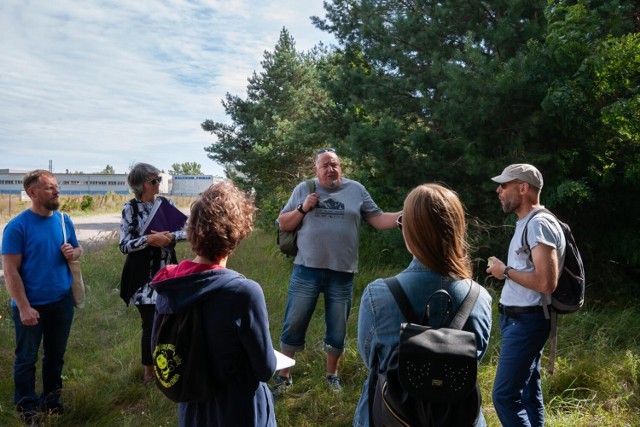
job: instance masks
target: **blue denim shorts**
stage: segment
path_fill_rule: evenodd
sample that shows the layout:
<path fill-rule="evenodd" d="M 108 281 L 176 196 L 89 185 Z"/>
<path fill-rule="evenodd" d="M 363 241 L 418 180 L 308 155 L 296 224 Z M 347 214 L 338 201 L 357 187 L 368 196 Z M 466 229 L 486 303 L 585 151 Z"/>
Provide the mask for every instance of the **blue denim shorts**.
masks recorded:
<path fill-rule="evenodd" d="M 324 339 L 325 351 L 330 354 L 341 355 L 344 351 L 348 318 L 350 311 L 353 292 L 353 273 L 339 272 L 327 269 L 311 268 L 296 264 L 293 268 L 289 285 L 287 305 L 281 339 L 281 349 L 293 352 L 302 351 L 305 347 L 305 338 L 307 329 L 315 308 L 320 293 L 324 293 L 325 323 L 326 330 Z"/>

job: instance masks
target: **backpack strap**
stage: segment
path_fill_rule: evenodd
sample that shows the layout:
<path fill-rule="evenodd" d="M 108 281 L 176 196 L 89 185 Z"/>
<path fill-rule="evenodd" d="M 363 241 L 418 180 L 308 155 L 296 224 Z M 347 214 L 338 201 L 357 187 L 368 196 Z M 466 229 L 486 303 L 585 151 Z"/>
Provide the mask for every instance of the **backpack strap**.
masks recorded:
<path fill-rule="evenodd" d="M 384 279 L 403 315 L 408 323 L 420 324 L 419 318 L 413 310 L 408 298 L 402 289 L 396 277 L 391 277 Z M 480 287 L 472 281 L 470 281 L 471 285 L 469 292 L 460 306 L 455 316 L 451 322 L 448 328 L 462 329 L 468 318 L 479 296 L 480 291 Z"/>
<path fill-rule="evenodd" d="M 528 256 L 530 260 L 532 260 L 531 251 L 528 241 L 527 231 L 529 222 L 539 213 L 545 213 L 549 214 L 555 218 L 555 216 L 552 212 L 545 208 L 535 209 L 525 224 L 523 233 L 521 239 L 521 247 L 526 248 L 525 251 Z"/>
<path fill-rule="evenodd" d="M 138 232 L 138 227 L 139 223 L 138 214 L 139 213 L 138 209 L 137 200 L 133 197 L 129 202 L 132 209 L 132 221 L 131 219 L 132 226 L 132 230 L 135 230 L 136 234 L 140 234 Z"/>
<path fill-rule="evenodd" d="M 307 179 L 306 181 L 309 191 L 310 194 L 315 192 L 315 179 L 311 178 L 313 179 Z"/>
<path fill-rule="evenodd" d="M 551 307 L 550 299 L 546 299 L 546 295 L 542 294 L 542 306 L 546 318 L 550 320 L 550 333 L 549 337 L 550 341 L 548 361 L 548 373 L 553 374 L 555 365 L 555 361 L 557 353 L 557 312 L 550 309 Z M 525 248 L 527 255 L 532 262 L 532 257 L 527 235 L 527 228 L 529 223 L 533 217 L 540 213 L 546 213 L 554 217 L 558 221 L 557 217 L 552 212 L 545 208 L 541 208 L 534 211 L 527 221 L 525 225 L 521 240 L 521 247 Z"/>
<path fill-rule="evenodd" d="M 463 302 L 459 308 L 454 318 L 448 328 L 457 329 L 462 329 L 468 318 L 479 296 L 480 292 L 480 286 L 470 280 L 471 287 L 468 293 Z"/>
<path fill-rule="evenodd" d="M 409 324 L 410 323 L 419 324 L 419 319 L 416 313 L 414 312 L 409 300 L 405 293 L 402 289 L 396 277 L 391 277 L 383 279 L 386 284 L 391 292 L 403 315 Z"/>

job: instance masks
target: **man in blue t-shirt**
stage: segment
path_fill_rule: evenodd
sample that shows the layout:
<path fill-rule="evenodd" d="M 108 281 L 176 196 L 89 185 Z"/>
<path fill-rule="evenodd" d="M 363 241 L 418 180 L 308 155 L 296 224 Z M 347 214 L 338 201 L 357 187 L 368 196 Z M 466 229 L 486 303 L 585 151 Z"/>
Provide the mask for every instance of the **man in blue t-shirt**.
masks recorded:
<path fill-rule="evenodd" d="M 14 371 L 14 401 L 17 410 L 21 412 L 27 423 L 31 423 L 37 412 L 63 413 L 63 406 L 60 400 L 64 356 L 74 314 L 71 287 L 72 276 L 68 266 L 68 261 L 79 259 L 82 250 L 78 244 L 73 224 L 70 219 L 57 211 L 59 207 L 59 188 L 55 176 L 46 170 L 36 170 L 26 174 L 23 180 L 24 188 L 32 202 L 32 206 L 11 220 L 4 229 L 2 243 L 2 257 L 6 286 L 11 297 L 12 315 L 15 326 L 16 340 Z M 42 378 L 43 393 L 39 397 L 35 391 L 35 367 L 41 341 L 43 345 Z"/>
<path fill-rule="evenodd" d="M 305 348 L 306 331 L 320 293 L 324 293 L 326 334 L 324 340 L 324 347 L 327 354 L 326 367 L 326 379 L 334 390 L 341 390 L 338 368 L 339 360 L 344 351 L 344 346 L 353 290 L 353 278 L 358 266 L 359 229 L 363 218 L 377 229 L 393 229 L 401 212 L 384 213 L 375 203 L 364 186 L 356 181 L 343 178 L 340 159 L 333 148 L 318 151 L 315 164 L 314 191 L 310 193 L 306 181 L 298 184 L 278 217 L 280 229 L 284 231 L 293 231 L 301 224 L 297 237 L 298 250 L 290 280 L 288 298 L 280 344 L 282 353 L 290 357 Z M 292 384 L 290 368 L 279 370 L 275 380 L 274 392 L 278 394 Z"/>

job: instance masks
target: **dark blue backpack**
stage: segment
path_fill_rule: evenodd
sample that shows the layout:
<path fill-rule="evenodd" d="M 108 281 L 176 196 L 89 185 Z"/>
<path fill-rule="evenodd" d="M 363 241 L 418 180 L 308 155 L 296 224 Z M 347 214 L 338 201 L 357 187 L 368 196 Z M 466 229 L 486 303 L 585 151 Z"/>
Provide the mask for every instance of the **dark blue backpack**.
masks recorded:
<path fill-rule="evenodd" d="M 531 260 L 531 250 L 527 238 L 527 227 L 530 220 L 539 213 L 547 213 L 554 217 L 559 224 L 566 241 L 566 247 L 564 264 L 555 290 L 551 295 L 551 300 L 549 304 L 544 306 L 545 314 L 550 320 L 550 342 L 548 371 L 551 375 L 554 371 L 554 366 L 557 349 L 557 314 L 566 314 L 575 312 L 584 305 L 585 289 L 585 276 L 584 265 L 574 237 L 568 225 L 560 220 L 549 210 L 542 208 L 533 212 L 525 225 L 521 241 L 521 245 Z"/>
<path fill-rule="evenodd" d="M 551 296 L 551 309 L 559 314 L 563 314 L 572 313 L 578 310 L 584 304 L 585 290 L 585 276 L 584 265 L 574 237 L 569 226 L 565 223 L 559 220 L 553 213 L 546 209 L 542 208 L 534 211 L 525 225 L 524 231 L 522 235 L 522 245 L 531 260 L 531 252 L 527 237 L 527 228 L 529 221 L 539 213 L 546 213 L 554 217 L 559 224 L 566 240 L 566 248 L 564 264 L 555 290 Z"/>

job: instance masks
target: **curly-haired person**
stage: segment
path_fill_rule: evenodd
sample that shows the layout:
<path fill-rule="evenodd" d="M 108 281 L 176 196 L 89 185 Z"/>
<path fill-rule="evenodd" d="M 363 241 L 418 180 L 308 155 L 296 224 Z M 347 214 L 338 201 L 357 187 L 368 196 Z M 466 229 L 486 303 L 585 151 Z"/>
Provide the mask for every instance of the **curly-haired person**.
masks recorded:
<path fill-rule="evenodd" d="M 192 261 L 185 260 L 176 265 L 168 265 L 158 273 L 151 284 L 158 294 L 156 305 L 157 315 L 176 313 L 199 305 L 204 316 L 203 327 L 209 353 L 206 358 L 212 368 L 218 390 L 215 395 L 196 402 L 179 403 L 178 412 L 180 426 L 276 426 L 272 395 L 265 382 L 275 373 L 276 362 L 269 331 L 268 317 L 264 295 L 259 284 L 226 267 L 227 260 L 241 241 L 252 233 L 255 207 L 252 199 L 227 180 L 208 188 L 192 206 L 187 228 L 187 238 L 196 256 Z"/>

